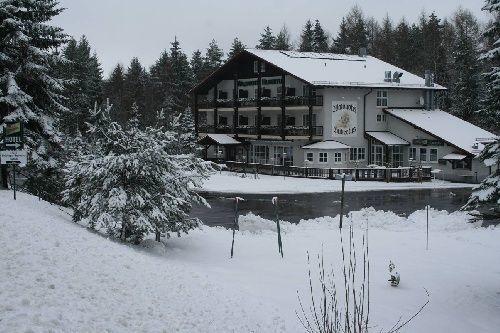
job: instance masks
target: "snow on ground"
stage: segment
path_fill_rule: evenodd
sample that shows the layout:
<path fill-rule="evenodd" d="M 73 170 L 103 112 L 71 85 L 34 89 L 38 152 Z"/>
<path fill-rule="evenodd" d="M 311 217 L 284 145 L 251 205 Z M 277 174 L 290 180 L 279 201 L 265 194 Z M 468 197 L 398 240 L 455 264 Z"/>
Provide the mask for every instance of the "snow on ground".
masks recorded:
<path fill-rule="evenodd" d="M 217 174 L 212 175 L 204 184 L 200 192 L 227 193 L 263 194 L 267 193 L 276 194 L 305 193 L 316 193 L 341 192 L 341 180 L 315 179 L 299 178 L 262 175 L 258 175 L 257 180 L 253 174 L 248 174 L 242 178 L 243 174 L 228 172 L 222 172 Z M 434 180 L 430 182 L 416 183 L 392 183 L 369 181 L 350 181 L 346 182 L 345 190 L 351 192 L 387 190 L 428 189 L 463 188 L 472 188 L 474 184 L 455 183 L 439 180 Z"/>
<path fill-rule="evenodd" d="M 180 238 L 168 240 L 166 249 L 147 242 L 143 248 L 113 242 L 71 223 L 69 216 L 55 207 L 20 193 L 18 202 L 12 201 L 10 192 L 0 190 L 0 332 L 89 332 L 304 332 L 294 312 L 299 310 L 297 292 L 308 307 L 307 250 L 312 255 L 312 265 L 316 265 L 315 256 L 323 250 L 326 263 L 338 272 L 341 264 L 338 218 L 326 217 L 302 222 L 297 225 L 282 223 L 284 260 L 278 254 L 276 232 L 272 222 L 250 215 L 240 218 L 241 231 L 236 232 L 234 259 L 229 259 L 232 231 L 217 227 L 204 227 Z M 425 211 L 419 211 L 405 218 L 392 213 L 368 209 L 352 214 L 357 245 L 368 223 L 369 229 L 371 316 L 373 332 L 388 329 L 402 316 L 408 319 L 427 299 L 424 287 L 430 293 L 430 304 L 405 328 L 404 332 L 497 332 L 500 324 L 500 228 L 483 229 L 468 223 L 465 213 L 430 212 L 430 250 L 425 250 Z M 395 289 L 387 282 L 389 259 L 394 262 L 401 277 L 401 285 Z M 347 237 L 348 228 L 342 230 Z"/>

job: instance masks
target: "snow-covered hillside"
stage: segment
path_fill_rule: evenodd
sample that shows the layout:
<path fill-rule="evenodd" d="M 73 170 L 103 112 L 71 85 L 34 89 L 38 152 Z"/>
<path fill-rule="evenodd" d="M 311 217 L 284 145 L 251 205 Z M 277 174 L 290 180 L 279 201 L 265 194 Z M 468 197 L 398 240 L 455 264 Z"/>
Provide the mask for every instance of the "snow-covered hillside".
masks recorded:
<path fill-rule="evenodd" d="M 337 270 L 340 266 L 338 218 L 324 218 L 302 222 L 298 225 L 283 224 L 284 260 L 278 254 L 276 236 L 272 223 L 250 215 L 240 218 L 241 231 L 236 233 L 234 259 L 229 259 L 232 232 L 221 228 L 204 227 L 186 236 L 169 240 L 166 250 L 156 246 L 141 248 L 114 242 L 72 223 L 69 216 L 58 208 L 23 194 L 14 203 L 11 192 L 0 190 L 0 332 L 103 332 L 303 332 L 294 312 L 299 310 L 297 291 L 308 304 L 307 251 L 314 257 L 323 249 L 326 261 Z M 377 332 L 384 328 L 389 329 L 401 316 L 409 318 L 427 299 L 424 288 L 430 292 L 430 303 L 418 317 L 405 328 L 405 332 L 496 332 L 500 324 L 500 229 L 483 229 L 466 223 L 466 214 L 431 211 L 429 252 L 425 250 L 425 212 L 419 211 L 405 219 L 388 212 L 365 211 L 353 213 L 357 244 L 369 220 L 371 284 L 371 324 Z M 387 283 L 389 259 L 395 263 L 401 276 L 401 284 L 396 289 Z"/>

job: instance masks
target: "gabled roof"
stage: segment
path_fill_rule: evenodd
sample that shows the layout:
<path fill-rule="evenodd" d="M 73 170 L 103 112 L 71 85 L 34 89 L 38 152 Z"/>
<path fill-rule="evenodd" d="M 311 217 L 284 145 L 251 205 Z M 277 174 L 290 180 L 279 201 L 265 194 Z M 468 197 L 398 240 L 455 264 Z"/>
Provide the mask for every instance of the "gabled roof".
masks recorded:
<path fill-rule="evenodd" d="M 348 149 L 351 147 L 340 142 L 332 140 L 329 141 L 323 141 L 310 144 L 302 147 L 304 149 L 314 149 L 327 150 L 344 149 Z"/>
<path fill-rule="evenodd" d="M 430 111 L 419 109 L 386 109 L 385 112 L 435 137 L 440 139 L 457 148 L 472 155 L 478 155 L 484 147 L 482 142 L 496 138 L 496 135 L 480 128 L 472 124 L 441 110 L 430 110 Z"/>
<path fill-rule="evenodd" d="M 342 86 L 369 87 L 406 88 L 447 89 L 437 84 L 432 87 L 426 87 L 424 78 L 418 76 L 388 63 L 371 56 L 363 56 L 339 54 L 270 50 L 248 49 L 245 51 L 254 55 L 259 58 L 280 68 L 294 76 L 302 79 L 307 82 L 317 86 Z M 399 83 L 384 82 L 385 75 L 385 71 L 387 71 L 403 73 Z"/>
<path fill-rule="evenodd" d="M 223 145 L 221 146 L 230 145 L 238 145 L 242 144 L 242 143 L 229 136 L 225 134 L 208 134 L 202 138 L 198 141 L 199 144 L 206 145 Z"/>
<path fill-rule="evenodd" d="M 410 143 L 396 135 L 390 132 L 386 131 L 367 131 L 366 134 L 376 140 L 386 145 L 390 146 L 394 146 L 409 145 Z"/>

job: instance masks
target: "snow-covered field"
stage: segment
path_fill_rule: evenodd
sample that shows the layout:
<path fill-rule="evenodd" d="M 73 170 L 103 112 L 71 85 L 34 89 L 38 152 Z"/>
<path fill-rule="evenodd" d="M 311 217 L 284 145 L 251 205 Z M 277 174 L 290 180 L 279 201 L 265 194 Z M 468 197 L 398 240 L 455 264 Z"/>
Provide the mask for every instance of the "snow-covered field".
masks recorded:
<path fill-rule="evenodd" d="M 167 249 L 156 246 L 141 248 L 114 242 L 72 223 L 68 215 L 55 207 L 24 194 L 20 194 L 17 202 L 12 201 L 10 192 L 0 190 L 0 332 L 303 332 L 295 313 L 299 308 L 297 292 L 308 305 L 307 250 L 313 257 L 323 249 L 327 263 L 340 273 L 340 253 L 338 219 L 328 217 L 302 222 L 298 225 L 283 224 L 284 260 L 278 254 L 274 224 L 251 215 L 240 218 L 241 231 L 236 232 L 234 259 L 229 258 L 232 232 L 221 228 L 204 227 L 180 238 L 168 240 Z M 402 316 L 406 318 L 413 314 L 427 299 L 424 287 L 430 292 L 430 304 L 405 328 L 404 332 L 498 332 L 500 322 L 500 228 L 483 229 L 466 223 L 466 214 L 430 211 L 430 251 L 425 251 L 425 212 L 419 211 L 404 219 L 388 212 L 365 211 L 353 213 L 354 229 L 358 245 L 368 220 L 370 245 L 371 327 L 376 332 L 389 328 Z M 396 288 L 388 286 L 388 260 L 394 261 L 401 276 L 401 285 Z"/>
<path fill-rule="evenodd" d="M 211 176 L 204 184 L 201 191 L 205 192 L 222 193 L 240 193 L 253 194 L 257 193 L 262 194 L 266 193 L 277 194 L 302 193 L 318 193 L 337 192 L 341 191 L 341 181 L 337 180 L 317 179 L 313 179 L 260 175 L 255 179 L 254 175 L 248 174 L 243 178 L 241 174 L 230 172 L 222 172 Z M 345 190 L 352 192 L 358 191 L 425 189 L 466 188 L 473 188 L 472 184 L 455 183 L 439 180 L 435 180 L 430 182 L 416 183 L 392 183 L 369 181 L 350 181 L 346 182 Z"/>

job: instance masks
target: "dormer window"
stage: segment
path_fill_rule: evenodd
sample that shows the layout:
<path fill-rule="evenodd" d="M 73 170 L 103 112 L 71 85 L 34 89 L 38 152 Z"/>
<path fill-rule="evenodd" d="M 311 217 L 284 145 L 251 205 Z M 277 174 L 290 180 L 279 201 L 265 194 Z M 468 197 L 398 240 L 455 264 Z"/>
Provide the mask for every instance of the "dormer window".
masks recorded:
<path fill-rule="evenodd" d="M 392 80 L 392 75 L 391 71 L 385 71 L 385 75 L 384 82 L 391 82 Z"/>

